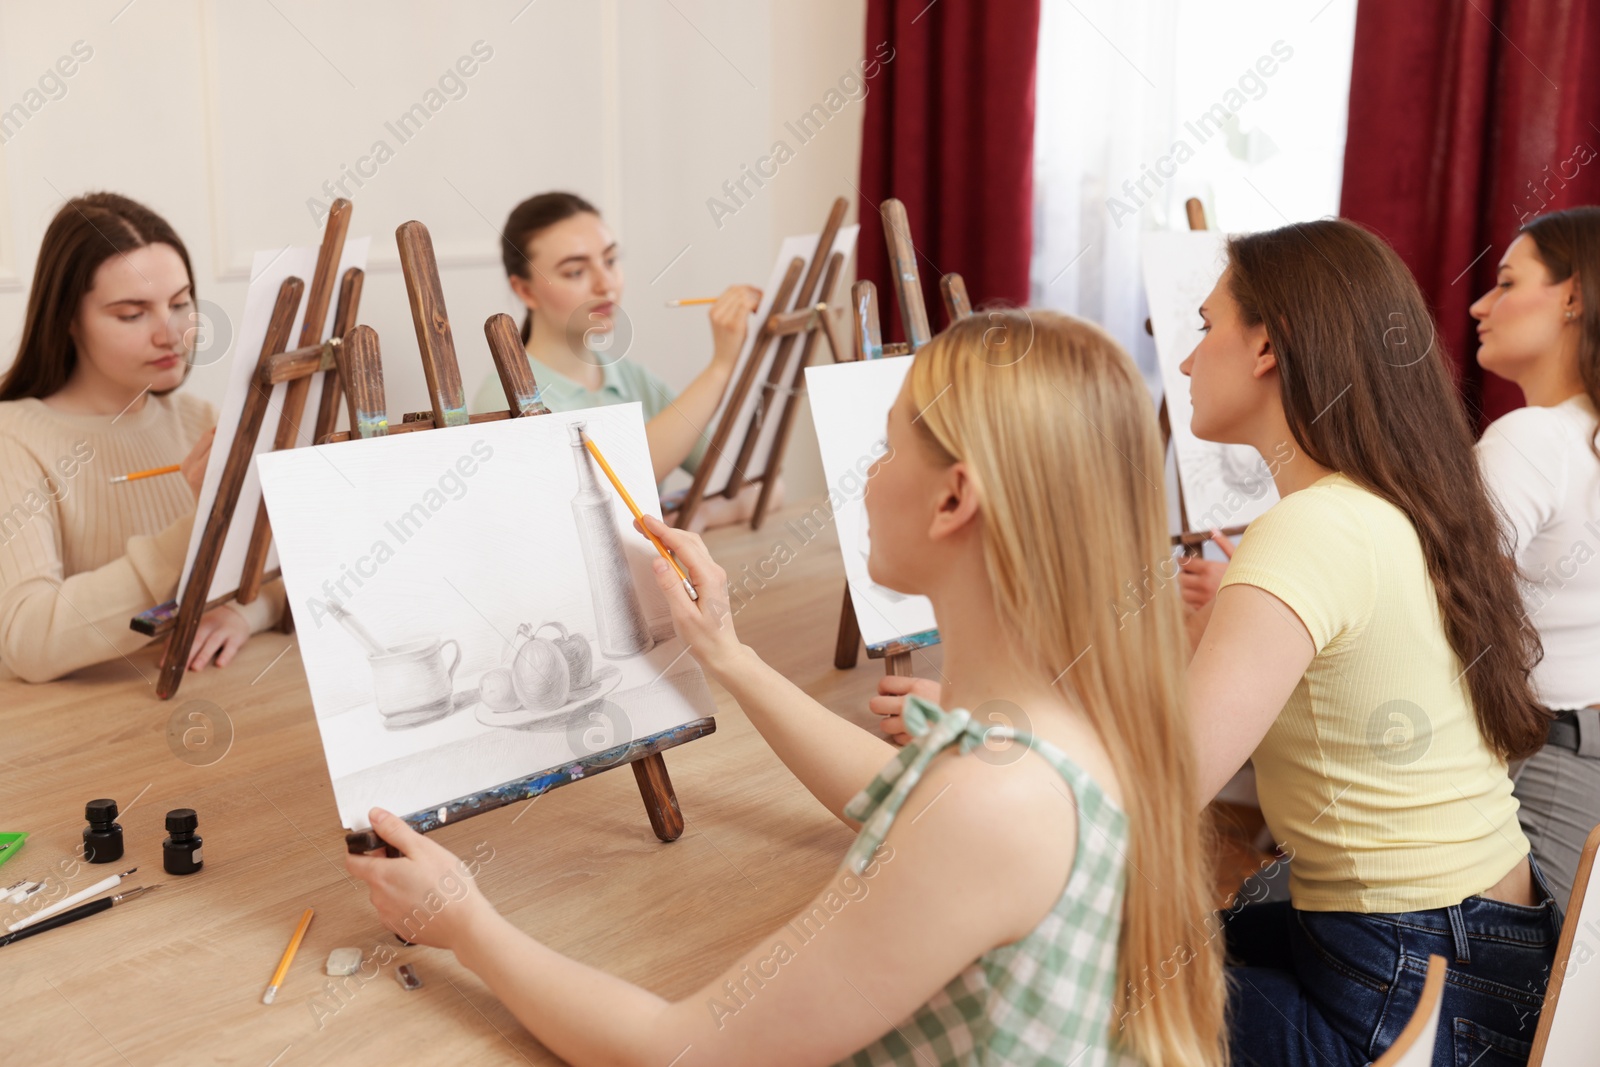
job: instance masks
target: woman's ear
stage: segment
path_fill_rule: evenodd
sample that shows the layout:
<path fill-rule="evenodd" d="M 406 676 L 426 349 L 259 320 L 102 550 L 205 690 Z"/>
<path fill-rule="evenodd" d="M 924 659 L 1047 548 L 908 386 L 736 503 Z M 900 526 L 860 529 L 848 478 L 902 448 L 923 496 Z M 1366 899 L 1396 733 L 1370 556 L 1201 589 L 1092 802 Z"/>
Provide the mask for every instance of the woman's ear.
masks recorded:
<path fill-rule="evenodd" d="M 538 302 L 529 280 L 518 275 L 511 275 L 508 280 L 511 290 L 523 304 L 531 310 L 537 311 Z"/>
<path fill-rule="evenodd" d="M 979 496 L 977 483 L 970 468 L 963 462 L 957 462 L 948 468 L 939 485 L 939 498 L 929 533 L 930 538 L 935 540 L 955 535 L 965 530 L 976 521 L 979 508 Z"/>
<path fill-rule="evenodd" d="M 1254 360 L 1252 368 L 1252 375 L 1259 380 L 1277 368 L 1276 354 L 1271 342 L 1264 328 L 1258 326 L 1259 336 L 1252 339 L 1254 343 Z"/>

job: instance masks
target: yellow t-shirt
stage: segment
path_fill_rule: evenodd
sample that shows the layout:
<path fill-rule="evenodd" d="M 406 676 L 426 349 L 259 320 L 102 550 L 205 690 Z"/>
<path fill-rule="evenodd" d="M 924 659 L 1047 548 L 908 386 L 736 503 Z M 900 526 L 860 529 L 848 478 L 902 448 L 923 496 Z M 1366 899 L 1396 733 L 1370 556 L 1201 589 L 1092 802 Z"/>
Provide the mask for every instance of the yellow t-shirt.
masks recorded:
<path fill-rule="evenodd" d="M 1277 840 L 1292 851 L 1290 888 L 1294 906 L 1302 910 L 1394 913 L 1450 906 L 1493 885 L 1528 853 L 1506 765 L 1487 745 L 1477 725 L 1462 663 L 1450 647 L 1415 529 L 1399 509 L 1338 473 L 1289 495 L 1248 527 L 1221 585 L 1247 584 L 1270 592 L 1296 612 L 1315 643 L 1316 656 L 1253 756 L 1262 811 Z"/>

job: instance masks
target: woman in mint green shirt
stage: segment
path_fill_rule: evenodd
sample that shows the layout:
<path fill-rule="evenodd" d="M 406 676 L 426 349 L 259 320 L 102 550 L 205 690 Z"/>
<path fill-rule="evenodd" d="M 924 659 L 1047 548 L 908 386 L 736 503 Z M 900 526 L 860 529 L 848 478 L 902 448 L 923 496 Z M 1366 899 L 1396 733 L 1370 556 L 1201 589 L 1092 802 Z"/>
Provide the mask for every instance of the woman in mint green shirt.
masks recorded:
<path fill-rule="evenodd" d="M 544 403 L 555 411 L 638 401 L 643 407 L 648 442 L 658 482 L 680 466 L 693 473 L 708 444 L 711 420 L 730 379 L 762 292 L 748 285 L 731 285 L 710 308 L 713 348 L 711 362 L 676 397 L 656 375 L 625 358 L 615 324 L 624 281 L 615 237 L 592 205 L 574 194 L 551 191 L 525 200 L 512 211 L 503 230 L 502 256 L 511 289 L 527 308 L 520 334 Z M 474 411 L 503 410 L 507 402 L 497 375 L 489 375 L 472 399 Z"/>

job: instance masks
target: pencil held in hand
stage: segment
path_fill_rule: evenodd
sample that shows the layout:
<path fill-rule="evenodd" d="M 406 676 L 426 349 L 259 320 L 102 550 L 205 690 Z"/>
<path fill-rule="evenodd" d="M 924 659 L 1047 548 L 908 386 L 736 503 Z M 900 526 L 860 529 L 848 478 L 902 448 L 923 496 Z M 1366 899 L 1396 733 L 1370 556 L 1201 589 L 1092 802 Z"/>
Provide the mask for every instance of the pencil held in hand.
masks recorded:
<path fill-rule="evenodd" d="M 662 542 L 645 528 L 642 513 L 594 442 L 584 432 L 583 440 L 586 447 L 613 486 L 619 493 L 640 527 L 661 555 L 676 572 L 691 600 L 698 601 L 698 594 L 682 567 L 666 548 Z"/>

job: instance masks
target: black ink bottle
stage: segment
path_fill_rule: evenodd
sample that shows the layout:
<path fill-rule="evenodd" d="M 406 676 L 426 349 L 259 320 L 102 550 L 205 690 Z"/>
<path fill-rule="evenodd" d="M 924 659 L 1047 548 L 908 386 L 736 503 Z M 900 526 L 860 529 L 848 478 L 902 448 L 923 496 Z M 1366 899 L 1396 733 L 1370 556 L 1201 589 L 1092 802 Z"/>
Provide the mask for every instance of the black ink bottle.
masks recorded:
<path fill-rule="evenodd" d="M 170 836 L 163 840 L 163 865 L 166 872 L 175 875 L 193 874 L 202 868 L 202 838 L 195 832 L 198 824 L 197 813 L 192 809 L 180 808 L 169 811 L 166 817 L 166 828 Z"/>
<path fill-rule="evenodd" d="M 90 863 L 106 863 L 121 859 L 124 849 L 122 827 L 115 820 L 119 811 L 115 799 L 95 799 L 86 804 L 86 818 L 89 824 L 82 833 L 85 860 Z"/>

